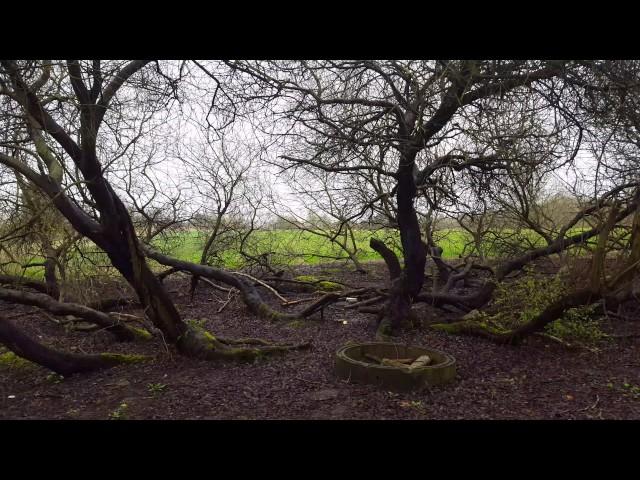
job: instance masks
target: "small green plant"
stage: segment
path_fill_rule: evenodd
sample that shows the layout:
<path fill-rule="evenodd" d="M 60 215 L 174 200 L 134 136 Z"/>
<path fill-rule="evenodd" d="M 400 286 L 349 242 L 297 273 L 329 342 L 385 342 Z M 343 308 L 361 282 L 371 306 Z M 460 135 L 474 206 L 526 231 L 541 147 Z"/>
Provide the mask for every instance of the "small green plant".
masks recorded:
<path fill-rule="evenodd" d="M 200 319 L 188 319 L 187 318 L 186 323 L 195 328 L 201 329 L 205 327 L 206 319 L 202 318 Z"/>
<path fill-rule="evenodd" d="M 551 335 L 572 342 L 576 341 L 587 344 L 594 344 L 609 337 L 601 328 L 601 322 L 593 317 L 597 307 L 595 304 L 571 309 L 566 312 L 562 318 L 546 326 L 545 331 Z"/>
<path fill-rule="evenodd" d="M 33 363 L 17 355 L 11 351 L 7 351 L 7 352 L 0 355 L 0 365 L 4 365 L 11 368 L 15 368 L 20 369 L 33 367 L 34 365 Z"/>
<path fill-rule="evenodd" d="M 166 389 L 167 385 L 166 384 L 158 383 L 150 383 L 147 385 L 147 389 L 152 395 L 156 395 L 162 392 Z"/>
<path fill-rule="evenodd" d="M 425 413 L 426 409 L 422 401 L 413 401 L 403 400 L 398 403 L 401 408 L 406 408 L 413 409 L 421 413 Z"/>
<path fill-rule="evenodd" d="M 109 414 L 109 419 L 116 420 L 126 420 L 127 418 L 128 406 L 129 405 L 124 402 L 122 402 L 114 411 Z"/>
<path fill-rule="evenodd" d="M 626 380 L 624 384 L 623 382 L 623 389 L 630 395 L 635 399 L 640 399 L 640 386 L 628 383 Z"/>
<path fill-rule="evenodd" d="M 55 373 L 50 373 L 45 379 L 46 381 L 53 384 L 58 384 L 62 382 L 63 381 L 65 377 L 62 375 Z"/>

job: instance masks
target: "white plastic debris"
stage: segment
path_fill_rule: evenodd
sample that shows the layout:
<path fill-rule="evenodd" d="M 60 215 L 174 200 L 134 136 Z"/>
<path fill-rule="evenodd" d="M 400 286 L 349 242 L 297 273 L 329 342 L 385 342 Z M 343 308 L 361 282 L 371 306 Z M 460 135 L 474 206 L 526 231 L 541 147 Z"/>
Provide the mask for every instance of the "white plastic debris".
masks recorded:
<path fill-rule="evenodd" d="M 346 297 L 345 300 L 348 303 L 355 303 L 359 300 L 355 297 Z"/>
<path fill-rule="evenodd" d="M 8 399 L 14 399 L 17 397 L 14 395 L 8 395 Z"/>

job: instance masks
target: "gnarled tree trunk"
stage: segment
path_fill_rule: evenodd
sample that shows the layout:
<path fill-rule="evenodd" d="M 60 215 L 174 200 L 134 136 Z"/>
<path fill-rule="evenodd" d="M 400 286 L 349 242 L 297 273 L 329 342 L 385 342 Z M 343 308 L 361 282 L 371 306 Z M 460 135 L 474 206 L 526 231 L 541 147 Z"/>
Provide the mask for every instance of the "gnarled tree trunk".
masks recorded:
<path fill-rule="evenodd" d="M 76 373 L 87 372 L 112 367 L 119 364 L 145 360 L 145 357 L 132 355 L 108 354 L 83 355 L 57 351 L 38 342 L 25 334 L 8 320 L 0 315 L 0 342 L 20 357 L 41 365 L 59 374 L 67 376 Z"/>

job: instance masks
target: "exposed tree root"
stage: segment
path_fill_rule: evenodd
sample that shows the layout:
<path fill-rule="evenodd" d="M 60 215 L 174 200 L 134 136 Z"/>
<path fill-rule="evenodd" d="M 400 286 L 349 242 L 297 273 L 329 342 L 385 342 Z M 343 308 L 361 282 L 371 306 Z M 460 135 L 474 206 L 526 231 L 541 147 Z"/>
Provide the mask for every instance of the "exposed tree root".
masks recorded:
<path fill-rule="evenodd" d="M 202 328 L 190 326 L 186 333 L 179 339 L 177 346 L 180 351 L 188 356 L 205 360 L 250 362 L 262 357 L 284 353 L 295 350 L 309 349 L 311 345 L 309 341 L 293 345 L 277 345 L 261 339 L 252 338 L 238 339 L 234 340 L 217 338 Z M 252 345 L 260 345 L 254 348 L 241 347 L 233 348 L 228 345 Z"/>
<path fill-rule="evenodd" d="M 58 351 L 41 344 L 22 332 L 4 317 L 0 316 L 0 342 L 18 356 L 43 366 L 59 374 L 66 376 L 76 373 L 87 372 L 108 368 L 121 364 L 145 361 L 148 357 L 137 355 L 109 354 L 108 353 L 91 355 L 75 354 Z"/>
<path fill-rule="evenodd" d="M 123 323 L 121 318 L 104 313 L 79 304 L 59 302 L 47 295 L 31 293 L 3 288 L 0 288 L 0 299 L 14 303 L 35 306 L 55 315 L 73 315 L 95 324 L 114 334 L 116 338 L 122 341 L 128 341 L 138 339 L 146 339 L 150 337 L 150 333 L 146 330 L 132 327 Z"/>

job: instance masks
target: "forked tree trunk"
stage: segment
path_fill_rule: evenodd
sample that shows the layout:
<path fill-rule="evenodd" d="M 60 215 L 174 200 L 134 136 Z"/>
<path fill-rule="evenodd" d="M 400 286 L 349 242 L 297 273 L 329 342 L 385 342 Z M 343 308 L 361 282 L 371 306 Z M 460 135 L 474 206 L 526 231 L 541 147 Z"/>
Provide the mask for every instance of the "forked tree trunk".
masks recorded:
<path fill-rule="evenodd" d="M 392 332 L 398 329 L 404 320 L 408 318 L 414 298 L 418 295 L 423 286 L 426 261 L 426 253 L 421 237 L 420 227 L 414 205 L 416 190 L 415 180 L 413 175 L 414 163 L 416 152 L 402 152 L 398 174 L 397 203 L 397 219 L 400 232 L 404 256 L 404 267 L 400 276 L 393 282 L 387 307 L 387 315 Z"/>
<path fill-rule="evenodd" d="M 114 201 L 117 211 L 117 220 L 105 237 L 106 241 L 102 238 L 96 239 L 100 247 L 104 249 L 114 266 L 134 289 L 142 305 L 147 316 L 157 328 L 161 330 L 166 340 L 176 344 L 188 329 L 187 325 L 183 322 L 173 302 L 156 276 L 151 270 L 141 249 L 128 212 L 122 203 L 114 194 Z"/>

